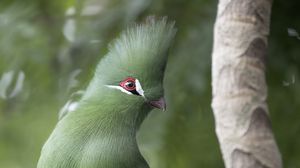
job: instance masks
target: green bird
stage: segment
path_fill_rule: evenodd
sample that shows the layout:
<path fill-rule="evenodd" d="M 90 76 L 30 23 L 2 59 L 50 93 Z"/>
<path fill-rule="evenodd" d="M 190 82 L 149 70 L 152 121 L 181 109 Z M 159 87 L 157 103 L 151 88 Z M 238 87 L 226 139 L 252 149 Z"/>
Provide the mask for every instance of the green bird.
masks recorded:
<path fill-rule="evenodd" d="M 62 115 L 51 135 L 43 146 L 37 167 L 40 168 L 147 168 L 149 167 L 139 150 L 136 139 L 136 134 L 141 124 L 149 112 L 154 108 L 165 110 L 166 106 L 163 97 L 163 80 L 167 59 L 168 49 L 175 35 L 174 23 L 167 22 L 165 17 L 159 19 L 149 18 L 144 23 L 131 26 L 109 45 L 109 50 L 97 66 L 93 78 L 75 108 L 72 105 L 72 111 Z"/>

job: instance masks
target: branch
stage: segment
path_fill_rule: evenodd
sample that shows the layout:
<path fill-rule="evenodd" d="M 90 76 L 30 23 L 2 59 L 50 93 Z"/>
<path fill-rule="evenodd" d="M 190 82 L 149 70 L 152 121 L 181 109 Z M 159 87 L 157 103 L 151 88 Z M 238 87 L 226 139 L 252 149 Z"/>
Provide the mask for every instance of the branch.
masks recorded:
<path fill-rule="evenodd" d="M 269 33 L 270 15 L 272 2 L 268 0 L 219 0 L 218 12 L 214 30 L 214 45 L 212 57 L 212 73 L 213 97 L 212 106 L 214 113 L 216 125 L 216 132 L 220 143 L 224 161 L 227 168 L 281 168 L 282 164 L 281 157 L 278 148 L 274 139 L 268 115 L 268 107 L 266 102 L 267 94 L 267 87 L 265 79 L 265 63 L 267 47 L 267 37 Z"/>

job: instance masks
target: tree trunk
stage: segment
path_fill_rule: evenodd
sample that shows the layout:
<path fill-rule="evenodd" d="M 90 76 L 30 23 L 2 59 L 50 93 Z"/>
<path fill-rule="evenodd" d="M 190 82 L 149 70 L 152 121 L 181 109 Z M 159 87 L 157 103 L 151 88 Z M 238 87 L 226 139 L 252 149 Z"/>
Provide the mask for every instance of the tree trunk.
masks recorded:
<path fill-rule="evenodd" d="M 212 73 L 213 97 L 212 106 L 214 113 L 216 125 L 216 132 L 220 143 L 224 161 L 227 168 L 281 168 L 282 164 L 281 157 L 272 132 L 270 122 L 268 115 L 268 107 L 266 102 L 267 94 L 267 88 L 265 78 L 265 64 L 267 45 L 267 37 L 269 33 L 270 16 L 272 0 L 219 0 L 218 12 L 214 30 L 214 45 L 212 59 Z"/>

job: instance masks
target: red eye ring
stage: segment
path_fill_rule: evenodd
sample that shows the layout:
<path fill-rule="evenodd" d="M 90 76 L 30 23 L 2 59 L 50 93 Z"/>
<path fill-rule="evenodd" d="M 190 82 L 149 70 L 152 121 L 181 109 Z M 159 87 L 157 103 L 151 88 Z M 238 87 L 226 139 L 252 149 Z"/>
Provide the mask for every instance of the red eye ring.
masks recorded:
<path fill-rule="evenodd" d="M 123 88 L 128 91 L 134 91 L 136 90 L 135 81 L 137 79 L 130 77 L 126 78 L 125 80 L 121 81 L 119 85 Z"/>

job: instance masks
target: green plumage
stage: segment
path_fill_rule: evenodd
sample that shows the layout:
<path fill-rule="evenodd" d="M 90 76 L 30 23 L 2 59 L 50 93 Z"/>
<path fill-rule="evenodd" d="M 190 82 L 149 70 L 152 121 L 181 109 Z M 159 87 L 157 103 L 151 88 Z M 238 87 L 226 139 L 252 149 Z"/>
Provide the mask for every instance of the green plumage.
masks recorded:
<path fill-rule="evenodd" d="M 94 76 L 81 100 L 76 110 L 68 113 L 59 121 L 49 138 L 43 147 L 38 164 L 38 168 L 145 168 L 149 167 L 139 151 L 136 140 L 136 132 L 144 119 L 148 113 L 152 108 L 147 102 L 152 100 L 156 100 L 163 96 L 163 86 L 162 84 L 164 71 L 167 59 L 167 51 L 172 40 L 175 34 L 175 30 L 172 24 L 166 23 L 166 19 L 161 19 L 157 21 L 150 17 L 146 22 L 140 25 L 135 25 L 124 32 L 110 45 L 108 54 L 104 57 L 98 65 Z M 108 88 L 107 85 L 113 85 L 117 86 L 119 82 L 128 77 L 133 77 L 139 80 L 144 90 L 144 97 L 135 95 L 131 95 L 124 93 L 119 90 Z"/>

